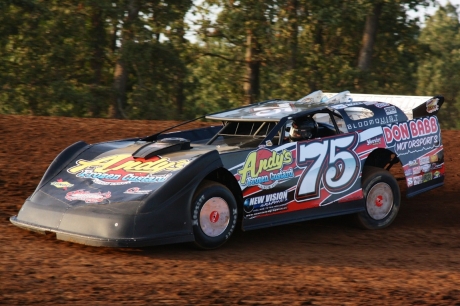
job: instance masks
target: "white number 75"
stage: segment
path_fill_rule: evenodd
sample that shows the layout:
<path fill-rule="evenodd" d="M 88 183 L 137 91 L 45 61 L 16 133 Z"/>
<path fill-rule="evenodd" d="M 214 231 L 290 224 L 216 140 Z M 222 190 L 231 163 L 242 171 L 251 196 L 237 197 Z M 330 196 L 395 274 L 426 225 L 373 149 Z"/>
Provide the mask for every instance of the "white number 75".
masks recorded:
<path fill-rule="evenodd" d="M 296 200 L 301 201 L 320 197 L 321 182 L 326 190 L 332 193 L 338 193 L 343 192 L 350 188 L 356 180 L 360 172 L 360 163 L 359 158 L 354 151 L 357 144 L 357 135 L 354 133 L 350 135 L 342 136 L 332 139 L 318 140 L 297 144 L 297 165 L 305 168 L 298 182 L 295 196 Z"/>

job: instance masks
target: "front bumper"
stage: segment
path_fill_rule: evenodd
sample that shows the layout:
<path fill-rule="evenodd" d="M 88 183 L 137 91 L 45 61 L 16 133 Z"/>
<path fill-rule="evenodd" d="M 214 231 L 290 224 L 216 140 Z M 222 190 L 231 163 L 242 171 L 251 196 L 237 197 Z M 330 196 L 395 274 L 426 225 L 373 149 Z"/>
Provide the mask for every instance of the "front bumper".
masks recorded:
<path fill-rule="evenodd" d="M 52 233 L 55 234 L 57 239 L 86 245 L 102 247 L 140 247 L 158 245 L 174 243 L 189 242 L 194 240 L 194 237 L 192 233 L 188 232 L 169 234 L 161 234 L 149 237 L 127 238 L 107 238 L 89 235 L 78 234 L 57 229 L 33 224 L 18 220 L 17 216 L 13 216 L 9 218 L 11 223 L 21 228 L 43 234 L 48 234 Z"/>

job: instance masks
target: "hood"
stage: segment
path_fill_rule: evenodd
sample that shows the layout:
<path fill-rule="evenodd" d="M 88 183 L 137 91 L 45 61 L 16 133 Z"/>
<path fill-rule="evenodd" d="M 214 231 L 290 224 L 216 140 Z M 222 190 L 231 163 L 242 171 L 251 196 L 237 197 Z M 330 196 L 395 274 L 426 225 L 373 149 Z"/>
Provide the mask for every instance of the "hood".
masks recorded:
<path fill-rule="evenodd" d="M 190 141 L 182 138 L 166 138 L 155 142 L 147 142 L 139 140 L 130 140 L 102 143 L 89 146 L 79 154 L 75 156 L 52 175 L 43 182 L 32 197 L 37 193 L 44 193 L 71 206 L 108 204 L 123 202 L 144 201 L 148 196 L 153 194 L 165 184 L 200 156 L 213 150 L 213 146 L 205 146 L 191 147 Z"/>

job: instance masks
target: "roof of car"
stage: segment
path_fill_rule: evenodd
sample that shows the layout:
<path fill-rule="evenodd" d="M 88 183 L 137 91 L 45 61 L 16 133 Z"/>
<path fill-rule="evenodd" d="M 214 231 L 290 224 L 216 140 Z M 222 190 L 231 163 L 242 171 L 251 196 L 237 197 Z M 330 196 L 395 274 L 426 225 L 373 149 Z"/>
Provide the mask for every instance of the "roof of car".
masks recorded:
<path fill-rule="evenodd" d="M 337 93 L 324 93 L 321 91 L 316 91 L 296 101 L 278 100 L 271 100 L 245 106 L 235 109 L 208 115 L 205 117 L 209 119 L 227 121 L 278 121 L 284 117 L 306 111 L 316 112 L 325 109 L 341 109 L 347 107 L 361 106 L 367 108 L 375 103 L 382 102 L 397 106 L 410 118 L 412 117 L 412 109 L 416 106 L 430 99 L 432 97 L 424 96 L 407 96 L 385 95 L 359 94 L 352 94 L 348 91 Z"/>
<path fill-rule="evenodd" d="M 218 113 L 206 116 L 209 119 L 229 121 L 235 120 L 242 121 L 279 121 L 280 119 L 289 115 L 298 113 L 303 111 L 320 109 L 322 108 L 326 108 L 326 104 L 314 103 L 308 103 L 293 101 L 273 100 L 256 104 L 252 104 L 245 107 Z"/>

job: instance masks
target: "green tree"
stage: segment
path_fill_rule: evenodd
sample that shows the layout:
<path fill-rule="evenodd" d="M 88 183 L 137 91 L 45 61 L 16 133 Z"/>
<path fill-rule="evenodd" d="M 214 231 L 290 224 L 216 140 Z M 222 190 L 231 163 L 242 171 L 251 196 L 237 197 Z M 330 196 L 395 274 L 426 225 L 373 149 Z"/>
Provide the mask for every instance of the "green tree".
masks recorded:
<path fill-rule="evenodd" d="M 185 63 L 187 59 L 186 48 L 184 16 L 192 4 L 191 0 L 180 0 L 168 1 L 160 0 L 152 1 L 130 0 L 128 1 L 121 1 L 119 11 L 119 20 L 114 20 L 114 24 L 119 24 L 119 32 L 117 36 L 117 45 L 113 53 L 115 60 L 114 81 L 113 86 L 114 94 L 110 110 L 110 117 L 117 118 L 123 117 L 152 119 L 181 117 L 185 100 L 184 92 L 186 73 Z"/>
<path fill-rule="evenodd" d="M 419 66 L 417 72 L 417 94 L 422 95 L 430 95 L 441 94 L 447 99 L 442 111 L 439 114 L 441 125 L 445 128 L 460 128 L 460 123 L 458 119 L 460 108 L 460 78 L 459 74 L 460 68 L 460 28 L 459 15 L 456 8 L 449 3 L 447 5 L 438 9 L 435 14 L 426 21 L 426 25 L 421 34 L 420 41 L 423 45 L 423 52 L 420 56 Z"/>
<path fill-rule="evenodd" d="M 0 110 L 5 113 L 26 113 L 38 115 L 89 116 L 106 116 L 114 118 L 147 118 L 151 119 L 180 117 L 184 107 L 187 73 L 188 42 L 183 37 L 185 30 L 184 16 L 191 6 L 191 0 L 157 0 L 153 1 L 139 0 L 86 0 L 42 1 L 2 1 L 0 15 L 0 60 L 3 68 L 0 72 L 0 78 L 3 90 L 0 95 Z"/>
<path fill-rule="evenodd" d="M 216 22 L 212 23 L 206 19 L 202 21 L 200 47 L 201 55 L 213 57 L 205 60 L 200 58 L 196 64 L 200 65 L 204 62 L 213 67 L 230 64 L 229 74 L 222 75 L 228 69 L 208 70 L 197 81 L 196 101 L 201 105 L 234 105 L 272 98 L 295 99 L 315 90 L 336 91 L 349 90 L 362 93 L 413 94 L 415 90 L 416 53 L 418 49 L 417 40 L 420 30 L 416 19 L 410 19 L 406 9 L 429 4 L 429 0 L 389 0 L 377 2 L 368 0 L 351 1 L 325 0 L 277 0 L 256 4 L 249 1 L 214 1 L 205 1 L 207 6 L 216 5 L 221 9 Z M 203 92 L 210 100 L 206 103 L 199 98 Z M 213 84 L 221 79 L 225 80 L 226 84 Z M 252 87 L 255 98 L 251 98 L 251 92 L 247 90 Z M 220 88 L 219 92 L 212 92 L 210 88 Z M 232 92 L 223 95 L 226 88 Z M 199 67 L 195 72 L 199 74 Z"/>

